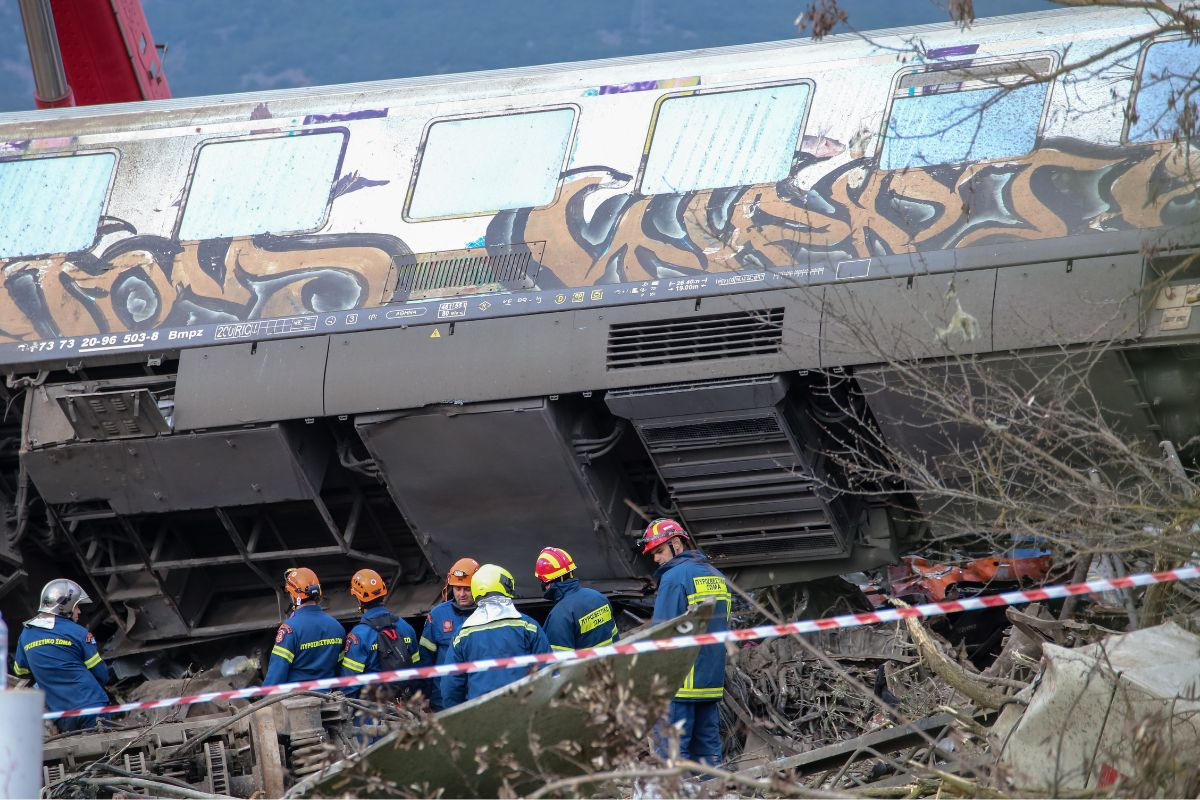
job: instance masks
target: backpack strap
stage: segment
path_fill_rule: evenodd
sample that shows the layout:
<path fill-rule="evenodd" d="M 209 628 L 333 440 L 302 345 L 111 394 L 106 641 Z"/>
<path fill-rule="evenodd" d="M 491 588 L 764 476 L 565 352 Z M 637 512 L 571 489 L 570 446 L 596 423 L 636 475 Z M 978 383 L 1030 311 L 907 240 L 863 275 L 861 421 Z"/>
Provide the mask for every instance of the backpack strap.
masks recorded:
<path fill-rule="evenodd" d="M 398 618 L 389 613 L 387 615 L 374 617 L 363 620 L 366 624 L 377 632 L 381 631 L 385 628 L 394 626 Z"/>
<path fill-rule="evenodd" d="M 399 618 L 389 613 L 387 615 L 369 618 L 365 620 L 366 624 L 382 636 L 386 636 L 394 642 L 403 655 L 405 663 L 411 666 L 413 662 L 412 654 L 406 642 L 398 634 L 395 625 Z"/>

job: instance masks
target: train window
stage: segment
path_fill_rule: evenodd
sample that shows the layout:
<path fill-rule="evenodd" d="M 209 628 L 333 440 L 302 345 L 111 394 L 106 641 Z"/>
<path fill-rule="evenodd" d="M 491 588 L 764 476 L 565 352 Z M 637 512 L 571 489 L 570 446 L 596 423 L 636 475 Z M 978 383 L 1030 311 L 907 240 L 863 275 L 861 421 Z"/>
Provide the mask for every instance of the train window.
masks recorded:
<path fill-rule="evenodd" d="M 100 217 L 103 211 L 117 157 L 112 152 L 86 155 L 32 159 L 0 162 L 0 257 L 9 258 L 76 251 L 90 247 L 94 242 Z"/>
<path fill-rule="evenodd" d="M 317 229 L 324 223 L 331 190 L 339 171 L 346 137 L 341 130 L 303 135 L 206 143 L 200 147 L 178 233 L 181 240 L 196 240 L 268 233 L 298 232 Z"/>
<path fill-rule="evenodd" d="M 438 121 L 429 126 L 407 206 L 407 216 L 416 220 L 482 214 L 501 210 L 543 206 L 554 200 L 574 126 L 575 108 L 559 108 L 542 111 Z"/>
<path fill-rule="evenodd" d="M 723 187 L 776 182 L 788 177 L 811 93 L 811 86 L 805 83 L 732 91 L 668 96 L 660 102 L 651 131 L 640 190 L 643 194 L 668 194 Z"/>
<path fill-rule="evenodd" d="M 1034 148 L 1048 93 L 1049 81 L 1031 82 L 1032 78 L 1049 73 L 1053 63 L 1048 56 L 1013 62 L 973 65 L 949 64 L 901 75 L 886 126 L 880 160 L 880 167 L 885 170 L 1022 156 Z"/>
<path fill-rule="evenodd" d="M 1140 73 L 1140 83 L 1135 96 L 1133 118 L 1129 126 L 1128 141 L 1139 142 L 1172 139 L 1178 130 L 1183 106 L 1182 99 L 1187 97 L 1192 107 L 1196 105 L 1195 87 L 1200 76 L 1200 49 L 1190 39 L 1176 39 L 1153 43 L 1146 49 Z"/>

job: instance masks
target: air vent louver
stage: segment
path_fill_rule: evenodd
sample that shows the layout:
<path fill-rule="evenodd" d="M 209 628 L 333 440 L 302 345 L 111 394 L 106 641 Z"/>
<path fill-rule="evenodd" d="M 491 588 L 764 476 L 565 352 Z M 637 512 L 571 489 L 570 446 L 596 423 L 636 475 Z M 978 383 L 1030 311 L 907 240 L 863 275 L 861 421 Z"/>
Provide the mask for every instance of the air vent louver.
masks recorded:
<path fill-rule="evenodd" d="M 801 530 L 792 535 L 762 539 L 750 537 L 728 541 L 711 541 L 704 545 L 704 551 L 713 561 L 733 562 L 741 557 L 760 559 L 766 554 L 777 554 L 784 552 L 797 556 L 808 555 L 827 557 L 830 552 L 840 552 L 841 544 L 833 533 L 815 534 Z"/>
<path fill-rule="evenodd" d="M 147 389 L 130 390 L 61 395 L 57 399 L 79 440 L 102 440 L 147 437 L 170 432 L 170 426 L 164 417 L 153 394 Z"/>
<path fill-rule="evenodd" d="M 657 446 L 686 443 L 690 441 L 720 439 L 728 443 L 731 440 L 779 435 L 780 431 L 777 421 L 771 417 L 765 418 L 730 420 L 687 425 L 682 425 L 666 428 L 646 428 L 644 437 L 649 445 Z"/>
<path fill-rule="evenodd" d="M 717 564 L 723 566 L 845 557 L 849 552 L 861 514 L 859 498 L 830 490 L 830 483 L 837 483 L 823 454 L 822 428 L 805 422 L 806 414 L 795 405 L 806 401 L 807 393 L 798 388 L 792 395 L 779 375 L 610 391 L 605 398 L 611 411 L 631 420 L 694 541 Z"/>
<path fill-rule="evenodd" d="M 545 244 L 540 242 L 470 249 L 421 253 L 396 257 L 393 266 L 391 288 L 386 299 L 391 302 L 527 289 L 534 286 Z"/>
<path fill-rule="evenodd" d="M 701 549 L 718 563 L 733 564 L 765 558 L 835 557 L 845 552 L 845 540 L 837 534 L 809 462 L 777 407 L 711 414 L 699 419 L 692 417 L 634 422 L 664 481 Z"/>
<path fill-rule="evenodd" d="M 646 322 L 612 324 L 607 345 L 607 368 L 611 370 L 658 366 L 731 358 L 774 354 L 781 352 L 784 309 L 776 308 Z"/>

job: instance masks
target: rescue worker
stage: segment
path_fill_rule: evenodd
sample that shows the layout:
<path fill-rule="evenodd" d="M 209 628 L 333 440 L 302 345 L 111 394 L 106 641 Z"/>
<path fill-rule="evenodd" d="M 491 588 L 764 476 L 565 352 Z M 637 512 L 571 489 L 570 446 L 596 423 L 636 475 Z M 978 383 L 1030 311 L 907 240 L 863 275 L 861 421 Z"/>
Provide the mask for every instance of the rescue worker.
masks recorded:
<path fill-rule="evenodd" d="M 475 611 L 475 604 L 471 594 L 471 579 L 479 567 L 478 562 L 468 556 L 457 560 L 450 568 L 442 594 L 442 602 L 432 608 L 426 618 L 419 643 L 419 653 L 423 665 L 440 665 L 452 661 L 452 644 L 466 619 Z M 442 700 L 447 677 L 430 679 L 422 688 L 429 697 L 431 710 L 436 712 L 448 706 Z"/>
<path fill-rule="evenodd" d="M 336 676 L 338 663 L 343 647 L 344 630 L 341 624 L 320 607 L 322 592 L 318 577 L 310 568 L 296 567 L 285 572 L 285 587 L 295 607 L 287 621 L 279 625 L 263 685 L 271 685 L 332 677 Z"/>
<path fill-rule="evenodd" d="M 375 570 L 361 569 L 352 576 L 349 592 L 358 600 L 362 617 L 345 637 L 345 644 L 340 659 L 342 676 L 399 669 L 419 663 L 420 659 L 415 631 L 406 621 L 391 614 L 383 604 L 388 591 L 385 582 Z M 342 689 L 347 696 L 358 696 L 360 687 Z M 381 658 L 381 644 L 385 645 L 386 658 Z"/>
<path fill-rule="evenodd" d="M 707 558 L 697 550 L 689 548 L 688 533 L 672 519 L 658 519 L 648 525 L 642 538 L 643 554 L 649 554 L 658 566 L 655 575 L 658 587 L 653 614 L 654 622 L 669 620 L 683 614 L 692 606 L 711 599 L 717 601 L 708 627 L 709 632 L 728 630 L 731 596 L 725 576 L 709 564 Z M 671 725 L 682 723 L 680 746 L 681 757 L 715 766 L 721 762 L 719 702 L 724 692 L 725 653 L 723 644 L 702 646 L 691 670 L 669 707 L 668 718 Z M 657 737 L 660 754 L 665 755 L 666 739 L 660 733 Z"/>
<path fill-rule="evenodd" d="M 484 564 L 476 571 L 471 580 L 471 592 L 478 608 L 466 619 L 452 645 L 453 663 L 551 652 L 550 645 L 543 630 L 533 619 L 519 612 L 514 605 L 515 581 L 508 571 L 496 565 Z M 528 672 L 527 668 L 516 667 L 447 676 L 444 688 L 444 700 L 447 707 L 469 700 L 516 681 Z"/>
<path fill-rule="evenodd" d="M 541 581 L 544 598 L 555 604 L 546 619 L 544 629 L 552 650 L 570 650 L 595 647 L 614 643 L 619 637 L 611 606 L 603 594 L 593 589 L 581 586 L 575 575 L 576 566 L 567 551 L 554 547 L 546 547 L 541 550 L 535 563 L 535 576 Z"/>
<path fill-rule="evenodd" d="M 92 602 L 81 586 L 73 580 L 59 578 L 49 582 L 42 588 L 37 616 L 25 621 L 14 652 L 14 671 L 17 676 L 32 675 L 37 685 L 45 694 L 46 705 L 53 712 L 109 704 L 109 698 L 103 686 L 110 679 L 110 674 L 98 651 L 98 645 L 93 635 L 78 623 L 81 605 Z M 97 716 L 62 718 L 55 723 L 62 732 L 94 728 L 97 723 Z"/>

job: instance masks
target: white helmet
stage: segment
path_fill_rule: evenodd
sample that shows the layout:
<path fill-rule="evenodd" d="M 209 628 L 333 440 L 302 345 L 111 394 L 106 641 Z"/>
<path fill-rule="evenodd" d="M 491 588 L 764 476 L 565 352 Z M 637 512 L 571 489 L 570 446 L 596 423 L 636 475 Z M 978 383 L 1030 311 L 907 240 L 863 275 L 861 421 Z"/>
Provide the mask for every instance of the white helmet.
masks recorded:
<path fill-rule="evenodd" d="M 79 604 L 92 603 L 91 599 L 79 584 L 72 580 L 60 578 L 50 581 L 43 587 L 40 598 L 39 613 L 48 613 L 63 616 L 69 616 Z"/>

